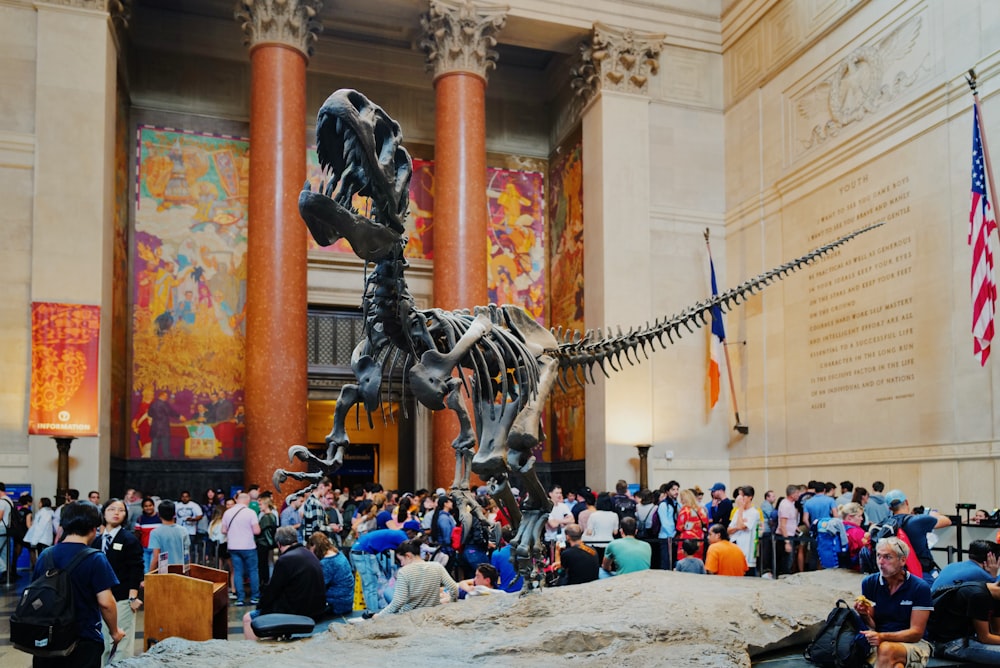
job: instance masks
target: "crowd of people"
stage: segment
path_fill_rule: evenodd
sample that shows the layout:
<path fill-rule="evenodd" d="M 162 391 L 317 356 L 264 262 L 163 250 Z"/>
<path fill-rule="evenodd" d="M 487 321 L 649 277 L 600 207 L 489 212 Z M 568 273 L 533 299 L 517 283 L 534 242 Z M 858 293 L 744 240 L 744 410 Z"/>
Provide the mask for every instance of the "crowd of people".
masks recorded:
<path fill-rule="evenodd" d="M 8 498 L 0 483 L 0 512 L 19 513 L 26 532 L 12 544 L 30 551 L 34 569 L 40 552 L 53 545 L 71 558 L 63 544 L 88 542 L 105 554 L 115 581 L 97 599 L 104 626 L 103 666 L 111 653 L 112 641 L 121 641 L 117 656 L 131 656 L 136 614 L 142 607 L 142 575 L 162 564 L 201 562 L 230 572 L 230 597 L 236 606 L 255 606 L 243 617 L 245 636 L 253 639 L 253 620 L 272 612 L 299 614 L 317 619 L 354 612 L 356 579 L 366 608 L 361 619 L 392 614 L 468 597 L 521 591 L 524 584 L 511 560 L 512 529 L 509 518 L 485 486 L 468 495 L 425 490 L 408 493 L 384 489 L 377 483 L 341 490 L 324 478 L 306 494 L 276 504 L 270 493 L 253 485 L 229 498 L 219 489 L 206 489 L 198 502 L 185 490 L 175 500 L 146 496 L 134 488 L 103 503 L 96 491 L 81 501 L 77 490 L 67 490 L 63 504 L 53 510 L 50 499 Z M 850 482 L 788 485 L 781 500 L 769 489 L 758 504 L 756 489 L 746 484 L 729 493 L 724 483 L 682 489 L 677 480 L 633 493 L 623 480 L 614 489 L 597 493 L 586 487 L 567 493 L 557 484 L 548 490 L 552 507 L 544 529 L 544 575 L 548 586 L 574 585 L 649 569 L 675 570 L 680 573 L 770 577 L 817 568 L 857 568 L 868 527 L 899 516 L 910 540 L 902 546 L 923 566 L 919 584 L 921 601 L 930 596 L 931 587 L 978 581 L 994 586 L 1000 554 L 998 545 L 978 540 L 970 549 L 970 560 L 939 569 L 931 554 L 927 536 L 951 521 L 934 510 L 912 512 L 906 495 L 874 481 L 871 492 Z M 881 572 L 864 580 L 863 593 L 876 607 L 858 603 L 858 612 L 874 632 L 871 645 L 892 658 L 914 634 L 888 627 L 883 615 L 892 608 L 881 589 L 898 576 L 889 568 L 902 553 L 896 538 L 879 542 L 875 559 Z M 836 545 L 832 561 L 823 546 L 831 541 Z M 924 647 L 904 649 L 919 657 Z M 954 651 L 968 651 L 967 641 Z"/>

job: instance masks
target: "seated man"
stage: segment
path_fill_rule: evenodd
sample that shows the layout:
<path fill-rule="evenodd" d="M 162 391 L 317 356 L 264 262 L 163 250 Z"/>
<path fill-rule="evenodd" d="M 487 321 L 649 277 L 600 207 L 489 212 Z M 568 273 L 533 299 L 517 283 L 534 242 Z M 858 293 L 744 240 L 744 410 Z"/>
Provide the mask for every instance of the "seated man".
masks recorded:
<path fill-rule="evenodd" d="M 462 599 L 467 597 L 500 594 L 505 594 L 505 591 L 497 588 L 499 577 L 498 571 L 491 564 L 485 563 L 480 563 L 476 569 L 475 576 L 471 579 L 463 580 L 458 582 L 459 592 L 459 598 Z"/>
<path fill-rule="evenodd" d="M 993 582 L 973 581 L 935 590 L 933 598 L 934 608 L 928 623 L 928 634 L 937 644 L 936 655 L 982 665 L 1000 665 L 1000 585 Z"/>
<path fill-rule="evenodd" d="M 951 586 L 960 582 L 991 582 L 996 581 L 1000 562 L 1000 545 L 989 540 L 974 540 L 968 548 L 968 560 L 954 562 L 944 567 L 931 586 L 932 594 L 943 588 Z"/>
<path fill-rule="evenodd" d="M 610 575 L 618 575 L 650 569 L 651 561 L 651 546 L 647 543 L 636 539 L 637 523 L 634 517 L 623 517 L 620 522 L 620 527 L 623 537 L 611 541 L 606 548 L 602 566 L 603 570 Z"/>
<path fill-rule="evenodd" d="M 874 665 L 878 668 L 922 668 L 926 666 L 931 654 L 931 646 L 924 636 L 928 620 L 933 607 L 929 585 L 920 578 L 910 575 L 905 566 L 910 547 L 896 536 L 880 539 L 876 546 L 876 555 L 879 571 L 864 578 L 861 587 L 863 597 L 856 601 L 854 607 L 870 630 L 863 631 L 874 651 Z"/>
<path fill-rule="evenodd" d="M 258 639 L 251 627 L 251 621 L 262 614 L 281 613 L 307 616 L 316 619 L 322 616 L 326 607 L 324 574 L 319 561 L 313 552 L 298 542 L 296 530 L 288 525 L 277 528 L 275 536 L 280 555 L 276 561 L 270 581 L 263 590 L 257 609 L 243 616 L 244 638 L 251 640 Z"/>
<path fill-rule="evenodd" d="M 709 546 L 706 555 L 705 569 L 708 574 L 727 576 L 744 576 L 748 569 L 746 558 L 743 551 L 729 540 L 728 530 L 722 524 L 714 524 L 709 528 L 708 537 Z"/>
<path fill-rule="evenodd" d="M 559 560 L 563 573 L 559 581 L 559 585 L 569 585 L 580 584 L 593 581 L 598 579 L 600 567 L 596 550 L 585 544 L 582 537 L 583 531 L 579 524 L 571 524 L 565 527 L 565 534 L 568 546 L 560 552 Z"/>

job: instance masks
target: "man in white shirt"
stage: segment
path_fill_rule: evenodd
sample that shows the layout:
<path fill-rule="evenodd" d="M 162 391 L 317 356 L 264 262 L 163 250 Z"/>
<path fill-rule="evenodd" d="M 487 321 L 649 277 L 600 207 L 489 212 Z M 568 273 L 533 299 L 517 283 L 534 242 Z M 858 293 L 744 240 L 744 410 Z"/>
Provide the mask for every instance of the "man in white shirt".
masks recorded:
<path fill-rule="evenodd" d="M 180 495 L 180 501 L 175 506 L 177 524 L 185 529 L 188 533 L 193 551 L 198 544 L 197 539 L 197 528 L 198 522 L 203 518 L 203 510 L 199 504 L 191 500 L 191 496 L 189 491 L 182 491 Z M 190 561 L 195 561 L 193 553 Z"/>
<path fill-rule="evenodd" d="M 564 501 L 562 489 L 560 485 L 553 485 L 550 489 L 549 496 L 552 502 L 553 506 L 546 524 L 546 529 L 544 538 L 547 543 L 558 542 L 563 542 L 564 538 L 563 531 L 565 526 L 574 523 L 574 518 L 570 509 Z"/>

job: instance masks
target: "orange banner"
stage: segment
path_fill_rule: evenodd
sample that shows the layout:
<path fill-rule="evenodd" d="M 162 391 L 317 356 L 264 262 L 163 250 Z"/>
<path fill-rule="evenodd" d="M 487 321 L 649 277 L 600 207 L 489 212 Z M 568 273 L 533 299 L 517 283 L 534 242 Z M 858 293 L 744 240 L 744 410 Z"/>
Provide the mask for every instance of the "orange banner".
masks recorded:
<path fill-rule="evenodd" d="M 99 340 L 100 307 L 91 305 L 85 305 L 32 302 L 32 374 L 29 421 L 29 434 L 63 436 L 98 436 Z"/>

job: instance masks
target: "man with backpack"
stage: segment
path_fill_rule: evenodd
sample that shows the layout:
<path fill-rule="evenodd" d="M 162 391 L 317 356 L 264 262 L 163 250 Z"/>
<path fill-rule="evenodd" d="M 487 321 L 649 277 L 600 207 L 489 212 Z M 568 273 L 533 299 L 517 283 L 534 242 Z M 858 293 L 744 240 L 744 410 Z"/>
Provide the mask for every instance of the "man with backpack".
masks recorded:
<path fill-rule="evenodd" d="M 16 511 L 13 501 L 6 493 L 6 487 L 4 483 L 0 482 L 0 579 L 6 578 L 9 557 L 11 553 L 12 532 L 8 531 Z"/>
<path fill-rule="evenodd" d="M 951 525 L 951 520 L 947 516 L 939 514 L 936 510 L 930 510 L 922 515 L 911 515 L 908 498 L 901 490 L 895 489 L 888 492 L 884 497 L 887 505 L 892 514 L 888 521 L 897 527 L 903 528 L 911 546 L 923 570 L 923 578 L 929 585 L 933 583 L 940 570 L 934 561 L 927 540 L 927 534 L 933 530 L 947 527 Z"/>
<path fill-rule="evenodd" d="M 861 587 L 862 596 L 855 602 L 854 608 L 868 627 L 863 633 L 876 655 L 875 668 L 922 668 L 926 666 L 931 654 L 931 647 L 924 634 L 933 606 L 929 584 L 906 571 L 905 565 L 910 549 L 901 539 L 893 536 L 879 540 L 875 549 L 879 571 L 864 578 Z"/>
<path fill-rule="evenodd" d="M 101 618 L 113 630 L 112 640 L 116 645 L 126 634 L 118 625 L 117 607 L 112 588 L 119 582 L 107 559 L 100 551 L 89 548 L 101 523 L 100 512 L 89 502 L 75 501 L 64 505 L 61 519 L 64 537 L 62 542 L 46 549 L 39 555 L 33 574 L 32 582 L 26 590 L 11 622 L 12 641 L 24 647 L 15 636 L 33 625 L 31 590 L 54 569 L 59 569 L 69 581 L 69 589 L 74 621 L 73 635 L 78 639 L 72 651 L 66 656 L 43 656 L 36 654 L 32 666 L 65 666 L 69 668 L 99 668 L 104 647 L 101 626 Z M 41 625 L 47 625 L 47 621 L 37 620 Z M 64 605 L 71 604 L 63 598 Z"/>

